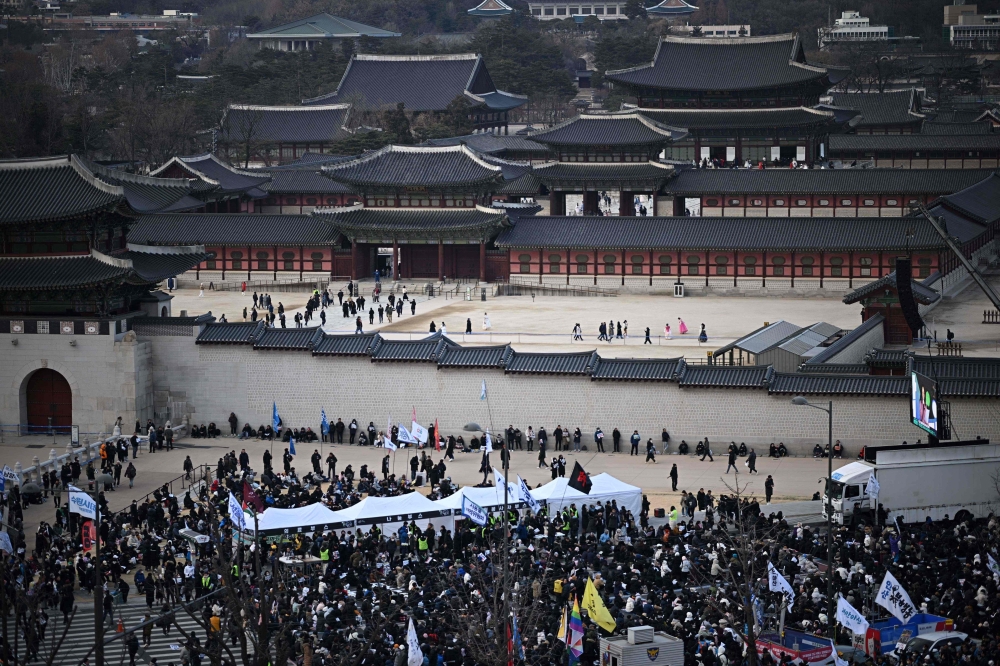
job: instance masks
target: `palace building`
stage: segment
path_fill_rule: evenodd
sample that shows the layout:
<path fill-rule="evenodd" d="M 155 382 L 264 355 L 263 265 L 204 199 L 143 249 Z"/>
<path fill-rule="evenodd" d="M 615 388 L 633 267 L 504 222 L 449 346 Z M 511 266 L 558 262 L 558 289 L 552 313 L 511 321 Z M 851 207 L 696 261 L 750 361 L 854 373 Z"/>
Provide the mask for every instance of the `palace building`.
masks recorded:
<path fill-rule="evenodd" d="M 194 184 L 196 196 L 204 202 L 202 212 L 254 212 L 254 200 L 265 198 L 267 194 L 263 188 L 270 179 L 267 173 L 256 173 L 234 168 L 210 153 L 196 156 L 174 157 L 158 168 L 150 172 L 150 176 L 159 179 L 188 179 Z"/>
<path fill-rule="evenodd" d="M 223 116 L 217 136 L 217 153 L 228 162 L 269 166 L 289 163 L 310 152 L 317 153 L 328 153 L 332 144 L 353 134 L 346 126 L 349 117 L 351 104 L 339 104 L 304 106 L 274 106 L 230 105 Z"/>
<path fill-rule="evenodd" d="M 357 111 L 362 112 L 394 108 L 401 102 L 408 112 L 429 113 L 443 113 L 456 98 L 464 98 L 470 105 L 470 119 L 475 130 L 506 131 L 509 111 L 527 103 L 526 97 L 498 90 L 489 74 L 482 57 L 476 54 L 438 55 L 386 55 L 354 54 L 336 90 L 325 95 L 302 101 L 306 106 L 351 103 Z"/>

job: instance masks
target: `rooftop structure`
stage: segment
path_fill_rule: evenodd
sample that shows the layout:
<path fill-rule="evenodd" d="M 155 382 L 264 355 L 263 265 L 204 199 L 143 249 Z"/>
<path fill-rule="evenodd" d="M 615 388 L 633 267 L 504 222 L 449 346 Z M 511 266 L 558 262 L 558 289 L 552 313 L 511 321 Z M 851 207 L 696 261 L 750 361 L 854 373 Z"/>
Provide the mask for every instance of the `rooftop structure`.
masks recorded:
<path fill-rule="evenodd" d="M 349 137 L 352 133 L 346 127 L 350 111 L 350 104 L 338 104 L 307 106 L 282 106 L 230 105 L 225 112 L 220 124 L 221 130 L 217 136 L 219 151 L 229 160 L 257 165 L 283 164 L 294 160 L 309 151 L 323 153 L 331 143 Z"/>
<path fill-rule="evenodd" d="M 818 44 L 822 50 L 838 44 L 862 42 L 885 42 L 895 36 L 893 28 L 889 26 L 872 26 L 868 17 L 862 17 L 858 11 L 843 11 L 841 18 L 836 19 L 833 26 L 818 27 Z"/>
<path fill-rule="evenodd" d="M 747 37 L 751 36 L 751 28 L 750 24 L 719 25 L 688 25 L 682 26 L 673 26 L 671 30 L 676 33 L 691 36 L 714 38 L 729 37 Z"/>
<path fill-rule="evenodd" d="M 571 18 L 582 19 L 593 15 L 600 20 L 609 20 L 628 19 L 624 13 L 625 4 L 624 0 L 529 0 L 528 5 L 530 15 L 537 20 L 565 20 Z"/>
<path fill-rule="evenodd" d="M 254 33 L 247 34 L 247 38 L 259 44 L 259 48 L 268 48 L 285 51 L 313 50 L 319 43 L 335 43 L 345 39 L 357 39 L 361 37 L 378 38 L 400 37 L 401 33 L 393 32 L 355 22 L 325 13 L 321 13 L 307 18 Z"/>
<path fill-rule="evenodd" d="M 850 125 L 856 134 L 906 134 L 919 132 L 925 116 L 921 111 L 921 101 L 920 96 L 915 89 L 901 91 L 864 93 L 835 93 L 831 101 L 834 107 L 856 111 L 858 115 L 851 119 Z"/>
<path fill-rule="evenodd" d="M 690 4 L 684 0 L 664 0 L 653 6 L 645 8 L 647 15 L 654 18 L 675 18 L 689 16 L 698 10 L 697 6 Z"/>
<path fill-rule="evenodd" d="M 261 188 L 271 179 L 267 173 L 256 173 L 235 168 L 209 153 L 200 155 L 174 157 L 156 169 L 150 172 L 150 176 L 160 178 L 185 178 L 194 179 L 203 185 L 202 198 L 206 200 L 205 210 L 209 212 L 252 212 L 253 208 L 252 200 L 266 197 L 266 192 Z"/>
<path fill-rule="evenodd" d="M 480 18 L 488 18 L 486 19 L 498 18 L 512 14 L 514 10 L 509 6 L 500 0 L 483 0 L 480 4 L 473 8 L 467 10 L 467 14 Z"/>

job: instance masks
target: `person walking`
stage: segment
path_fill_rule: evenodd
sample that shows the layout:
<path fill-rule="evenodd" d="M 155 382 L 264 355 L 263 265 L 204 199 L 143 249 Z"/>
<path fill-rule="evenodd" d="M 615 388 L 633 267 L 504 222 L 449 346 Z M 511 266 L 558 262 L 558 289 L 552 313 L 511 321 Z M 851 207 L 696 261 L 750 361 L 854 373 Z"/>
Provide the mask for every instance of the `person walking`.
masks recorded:
<path fill-rule="evenodd" d="M 749 473 L 759 473 L 756 468 L 756 460 L 757 456 L 753 448 L 750 449 L 746 462 L 747 468 L 748 466 Z"/>
<path fill-rule="evenodd" d="M 583 341 L 582 329 L 579 323 L 575 323 L 573 330 L 573 342 L 578 340 Z"/>
<path fill-rule="evenodd" d="M 137 472 L 136 468 L 132 462 L 133 461 L 129 461 L 128 466 L 125 471 L 124 474 L 128 480 L 129 484 L 129 488 L 133 488 L 134 480 L 136 476 Z"/>
<path fill-rule="evenodd" d="M 774 482 L 772 476 L 768 475 L 764 485 L 765 486 L 766 504 L 770 504 L 774 489 Z"/>
<path fill-rule="evenodd" d="M 698 338 L 699 343 L 706 343 L 708 340 L 708 338 L 706 330 L 704 322 L 703 324 L 702 322 Z"/>
<path fill-rule="evenodd" d="M 656 463 L 655 456 L 655 446 L 653 442 L 652 438 L 649 438 L 646 445 L 646 458 L 645 463 L 651 462 L 655 464 Z"/>
<path fill-rule="evenodd" d="M 728 452 L 728 461 L 726 473 L 727 475 L 731 469 L 735 470 L 737 474 L 739 473 L 736 465 L 737 453 L 735 446 L 731 446 Z"/>
<path fill-rule="evenodd" d="M 678 476 L 679 475 L 676 463 L 673 464 L 669 474 L 671 480 L 672 490 L 673 492 L 677 492 Z"/>
<path fill-rule="evenodd" d="M 711 462 L 714 462 L 714 458 L 712 454 L 709 441 L 706 436 L 704 443 L 703 450 L 703 454 L 700 460 L 704 461 L 707 456 Z"/>
<path fill-rule="evenodd" d="M 687 334 L 688 328 L 682 318 L 678 317 L 678 329 L 680 334 Z"/>
<path fill-rule="evenodd" d="M 652 344 L 651 341 L 651 332 L 649 327 L 645 327 L 645 336 L 644 345 L 647 344 Z"/>
<path fill-rule="evenodd" d="M 638 449 L 641 438 L 637 430 L 635 430 L 630 438 L 631 448 L 630 452 L 630 456 L 634 455 L 638 456 Z"/>

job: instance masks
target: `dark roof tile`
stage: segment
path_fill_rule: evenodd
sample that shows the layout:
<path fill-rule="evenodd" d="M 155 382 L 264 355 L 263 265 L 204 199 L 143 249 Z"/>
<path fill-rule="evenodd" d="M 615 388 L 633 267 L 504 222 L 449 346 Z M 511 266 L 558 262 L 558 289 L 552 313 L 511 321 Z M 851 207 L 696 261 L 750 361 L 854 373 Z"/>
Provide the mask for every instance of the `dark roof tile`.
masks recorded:
<path fill-rule="evenodd" d="M 965 135 L 988 134 L 992 133 L 992 129 L 990 123 L 978 122 L 957 123 L 955 122 L 937 122 L 925 121 L 921 127 L 921 133 L 927 135 Z"/>
<path fill-rule="evenodd" d="M 131 261 L 135 273 L 144 280 L 155 283 L 180 274 L 191 269 L 212 256 L 199 246 L 188 252 L 148 252 L 131 249 L 120 256 Z"/>
<path fill-rule="evenodd" d="M 763 37 L 719 38 L 704 38 L 667 36 L 662 39 L 650 64 L 623 70 L 608 70 L 604 76 L 610 81 L 638 87 L 683 90 L 739 91 L 787 86 L 820 80 L 827 76 L 827 69 L 807 65 L 801 43 L 796 35 L 774 35 Z"/>
<path fill-rule="evenodd" d="M 941 194 L 958 192 L 993 175 L 993 170 L 953 169 L 875 169 L 685 169 L 665 185 L 666 192 L 673 194 L 711 194 L 730 195 L 771 193 L 782 194 L 888 194 L 892 193 L 921 194 Z"/>
<path fill-rule="evenodd" d="M 807 373 L 775 373 L 769 384 L 769 393 L 800 395 L 809 394 L 893 395 L 893 396 L 909 395 L 909 378 L 896 376 L 873 376 L 827 375 Z"/>
<path fill-rule="evenodd" d="M 118 262 L 102 260 L 90 255 L 81 255 L 74 257 L 0 257 L 0 288 L 11 290 L 34 290 L 56 288 L 81 287 L 100 284 L 114 280 L 123 280 L 129 276 L 128 262 Z"/>
<path fill-rule="evenodd" d="M 149 174 L 154 177 L 176 166 L 193 177 L 200 179 L 215 187 L 215 192 L 222 194 L 246 193 L 251 196 L 263 196 L 261 188 L 270 178 L 269 174 L 246 171 L 238 169 L 226 164 L 210 153 L 195 156 L 175 157 Z"/>
<path fill-rule="evenodd" d="M 508 223 L 503 210 L 483 207 L 442 209 L 438 208 L 390 209 L 366 208 L 361 205 L 345 208 L 322 209 L 315 212 L 314 217 L 324 220 L 339 230 L 349 239 L 370 242 L 389 239 L 390 243 L 395 234 L 418 235 L 433 239 L 453 237 L 484 238 L 503 228 Z"/>
<path fill-rule="evenodd" d="M 179 209 L 204 206 L 204 203 L 189 196 L 193 190 L 192 179 L 177 179 L 157 178 L 129 173 L 106 167 L 90 161 L 84 161 L 85 166 L 98 178 L 108 184 L 122 187 L 127 201 L 132 209 L 140 213 L 158 212 L 166 209 L 175 208 Z"/>
<path fill-rule="evenodd" d="M 446 349 L 438 359 L 438 368 L 504 368 L 513 353 L 509 344 L 500 346 L 480 347 L 453 347 Z"/>
<path fill-rule="evenodd" d="M 465 146 L 427 147 L 390 145 L 347 162 L 322 167 L 324 174 L 336 181 L 355 186 L 389 186 L 401 188 L 408 186 L 440 186 L 475 185 L 500 182 L 502 178 L 502 168 L 489 163 Z"/>
<path fill-rule="evenodd" d="M 833 95 L 833 104 L 837 107 L 859 111 L 859 116 L 851 123 L 856 127 L 865 127 L 908 124 L 920 124 L 924 116 L 918 112 L 919 107 L 916 89 L 902 91 L 863 93 L 837 93 Z"/>
<path fill-rule="evenodd" d="M 220 141 L 228 141 L 238 144 L 250 141 L 257 143 L 331 143 L 351 135 L 345 126 L 350 112 L 350 103 L 307 106 L 277 106 L 229 105 L 221 123 Z"/>
<path fill-rule="evenodd" d="M 869 295 L 887 287 L 896 288 L 896 275 L 894 271 L 889 274 L 853 290 L 846 295 L 842 299 L 845 304 L 852 304 L 858 302 Z M 940 294 L 918 281 L 911 281 L 914 298 L 919 304 L 928 305 L 940 299 Z"/>
<path fill-rule="evenodd" d="M 877 313 L 848 333 L 816 355 L 806 361 L 804 365 L 830 365 L 825 362 L 835 357 L 843 352 L 863 338 L 868 333 L 873 329 L 881 325 L 885 320 L 884 315 Z"/>
<path fill-rule="evenodd" d="M 661 184 L 674 176 L 674 171 L 672 166 L 652 161 L 642 163 L 582 163 L 550 162 L 534 167 L 535 177 L 544 183 L 568 182 L 579 183 L 586 189 L 603 189 L 600 185 L 604 183 L 621 183 L 654 181 Z M 660 185 L 655 185 L 654 189 L 659 189 Z"/>
<path fill-rule="evenodd" d="M 600 358 L 597 367 L 591 375 L 592 380 L 652 381 L 669 381 L 675 379 L 675 374 L 680 366 L 679 359 L 666 359 Z"/>
<path fill-rule="evenodd" d="M 565 353 L 524 353 L 514 352 L 506 364 L 505 373 L 538 374 L 589 375 L 595 367 L 599 359 L 597 352 Z"/>
<path fill-rule="evenodd" d="M 253 344 L 257 338 L 265 329 L 265 325 L 263 321 L 251 322 L 209 323 L 196 339 L 196 344 Z"/>
<path fill-rule="evenodd" d="M 382 341 L 381 336 L 377 333 L 372 334 L 364 334 L 324 335 L 312 348 L 313 355 L 338 356 L 370 356 Z"/>
<path fill-rule="evenodd" d="M 87 215 L 93 213 L 112 210 L 121 207 L 123 211 L 128 212 L 124 188 L 106 183 L 95 176 L 81 159 L 71 155 L 47 158 L 0 160 L 0 224 L 59 220 Z"/>
<path fill-rule="evenodd" d="M 323 337 L 323 331 L 319 326 L 309 328 L 267 328 L 254 340 L 253 349 L 280 350 L 311 350 L 316 343 Z"/>
<path fill-rule="evenodd" d="M 529 137 L 514 135 L 499 135 L 488 132 L 483 133 L 435 139 L 431 139 L 425 142 L 426 145 L 435 146 L 452 146 L 465 144 L 479 153 L 504 157 L 510 153 L 532 153 L 543 154 L 549 152 L 548 147 L 533 140 Z"/>
<path fill-rule="evenodd" d="M 679 385 L 686 388 L 695 387 L 705 388 L 710 387 L 733 388 L 766 388 L 767 382 L 773 372 L 771 366 L 727 366 L 705 365 L 690 365 L 685 363 L 678 371 L 680 378 Z"/>
<path fill-rule="evenodd" d="M 687 131 L 668 126 L 634 112 L 627 113 L 585 114 L 576 116 L 547 130 L 530 135 L 532 140 L 548 145 L 581 145 L 630 146 L 648 144 L 663 144 L 683 137 Z"/>
<path fill-rule="evenodd" d="M 1000 134 L 974 135 L 930 135 L 920 134 L 874 135 L 837 134 L 829 136 L 829 149 L 832 157 L 836 157 L 835 153 L 853 151 L 885 152 L 890 151 L 967 151 L 996 150 L 1000 149 Z"/>
<path fill-rule="evenodd" d="M 912 356 L 913 369 L 917 372 L 932 378 L 943 379 L 1000 380 L 1000 358 L 966 358 L 934 357 L 930 358 L 915 352 Z"/>
<path fill-rule="evenodd" d="M 636 110 L 642 115 L 670 126 L 688 129 L 773 128 L 785 128 L 828 124 L 835 122 L 835 113 L 804 107 L 781 108 L 721 109 L 665 109 L 641 108 Z"/>
<path fill-rule="evenodd" d="M 276 170 L 268 170 L 272 179 L 261 188 L 270 194 L 333 194 L 337 195 L 353 193 L 351 188 L 344 184 L 335 181 L 325 176 L 314 168 L 302 168 L 298 169 Z"/>
<path fill-rule="evenodd" d="M 1000 219 L 1000 175 L 993 173 L 983 180 L 964 189 L 942 198 L 943 206 L 983 224 L 990 224 Z M 952 233 L 950 227 L 948 233 Z"/>
<path fill-rule="evenodd" d="M 338 231 L 322 218 L 308 215 L 282 215 L 234 213 L 200 213 L 196 214 L 158 214 L 143 216 L 128 231 L 129 242 L 148 245 L 163 245 L 222 244 L 236 246 L 272 245 L 276 243 L 286 243 L 296 245 L 327 245 L 335 243 L 339 236 Z"/>
<path fill-rule="evenodd" d="M 454 345 L 448 338 L 439 338 L 417 340 L 417 341 L 382 340 L 372 355 L 372 362 L 436 362 L 438 358 L 445 350 Z"/>

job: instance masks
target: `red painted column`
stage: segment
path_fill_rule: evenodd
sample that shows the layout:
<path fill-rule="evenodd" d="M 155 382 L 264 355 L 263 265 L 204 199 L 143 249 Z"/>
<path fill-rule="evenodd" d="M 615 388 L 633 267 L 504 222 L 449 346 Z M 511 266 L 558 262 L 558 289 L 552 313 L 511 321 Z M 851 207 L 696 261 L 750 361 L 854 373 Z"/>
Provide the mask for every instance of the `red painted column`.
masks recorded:
<path fill-rule="evenodd" d="M 399 279 L 398 272 L 399 263 L 398 258 L 398 240 L 394 238 L 393 240 L 392 255 L 392 278 L 395 282 Z"/>
<path fill-rule="evenodd" d="M 442 240 L 439 240 L 438 247 L 438 279 L 443 281 L 444 277 L 444 265 L 445 261 L 444 252 L 444 245 Z"/>
<path fill-rule="evenodd" d="M 352 240 L 351 249 L 352 266 L 351 269 L 351 279 L 353 280 L 358 279 L 358 259 L 357 242 Z"/>
<path fill-rule="evenodd" d="M 486 282 L 486 246 L 485 241 L 481 241 L 479 249 L 480 265 L 479 269 L 480 277 L 479 275 L 480 282 Z"/>
<path fill-rule="evenodd" d="M 619 193 L 620 198 L 619 207 L 619 216 L 635 216 L 636 212 L 634 204 L 634 193 L 621 191 Z"/>

